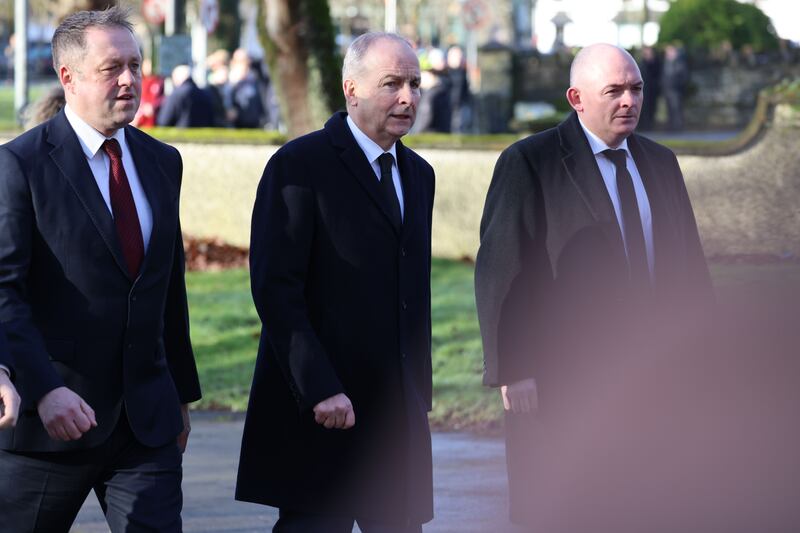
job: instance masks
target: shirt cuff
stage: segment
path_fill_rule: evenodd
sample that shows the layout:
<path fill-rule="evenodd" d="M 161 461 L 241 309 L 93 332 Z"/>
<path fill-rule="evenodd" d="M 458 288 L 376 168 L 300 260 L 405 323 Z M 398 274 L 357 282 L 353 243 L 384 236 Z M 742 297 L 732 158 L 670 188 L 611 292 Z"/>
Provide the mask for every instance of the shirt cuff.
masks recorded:
<path fill-rule="evenodd" d="M 9 368 L 5 366 L 0 364 L 0 371 L 4 371 L 10 379 L 11 373 Z"/>

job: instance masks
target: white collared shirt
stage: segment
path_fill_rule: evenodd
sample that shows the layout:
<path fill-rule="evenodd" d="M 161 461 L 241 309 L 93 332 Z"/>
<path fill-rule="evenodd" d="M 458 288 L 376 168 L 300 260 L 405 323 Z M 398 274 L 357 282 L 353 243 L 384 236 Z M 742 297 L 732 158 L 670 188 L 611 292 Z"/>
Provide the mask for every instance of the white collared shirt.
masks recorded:
<path fill-rule="evenodd" d="M 66 104 L 65 109 L 65 115 L 76 134 L 100 192 L 113 218 L 109 187 L 110 159 L 101 148 L 107 138 L 84 121 Z M 121 148 L 123 165 L 131 190 L 140 223 L 145 251 L 148 247 L 153 225 L 152 211 L 141 184 L 134 162 L 125 138 L 124 129 L 118 129 L 111 138 L 118 140 Z"/>
<path fill-rule="evenodd" d="M 397 161 L 396 147 L 396 143 L 386 152 L 377 144 L 358 128 L 349 115 L 345 119 L 357 143 L 364 153 L 370 163 L 378 181 L 381 179 L 380 168 L 378 158 L 384 153 L 389 153 L 393 155 L 392 175 L 395 191 L 397 195 L 400 207 L 401 217 L 404 217 L 404 200 L 402 188 Z"/>
<path fill-rule="evenodd" d="M 648 197 L 640 174 L 633 159 L 625 139 L 617 149 L 624 149 L 626 154 L 626 165 L 632 179 L 640 215 L 645 240 L 647 259 L 651 280 L 653 276 L 654 256 L 652 221 L 652 216 Z M 627 253 L 627 244 L 625 240 L 624 224 L 621 211 L 621 205 L 616 180 L 616 168 L 613 162 L 601 152 L 611 148 L 592 132 L 579 120 L 596 160 L 608 193 L 613 205 Z"/>

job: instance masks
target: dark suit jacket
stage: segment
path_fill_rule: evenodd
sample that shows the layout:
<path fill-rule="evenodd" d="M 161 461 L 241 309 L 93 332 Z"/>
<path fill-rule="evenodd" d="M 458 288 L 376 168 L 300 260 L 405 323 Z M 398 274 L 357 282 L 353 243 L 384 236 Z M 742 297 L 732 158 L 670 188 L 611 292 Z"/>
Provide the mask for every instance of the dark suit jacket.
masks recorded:
<path fill-rule="evenodd" d="M 424 160 L 398 142 L 397 151 L 405 204 L 405 219 L 398 235 L 382 199 L 378 180 L 340 113 L 332 117 L 321 130 L 287 143 L 269 160 L 260 184 L 253 213 L 250 258 L 252 294 L 263 326 L 244 432 L 236 495 L 237 499 L 315 513 L 330 513 L 390 520 L 409 517 L 421 522 L 432 518 L 431 454 L 427 415 L 431 402 L 430 301 L 430 238 L 434 183 L 434 171 Z M 320 401 L 338 393 L 346 393 L 354 405 L 356 426 L 348 430 L 327 430 L 314 422 L 312 408 Z"/>
<path fill-rule="evenodd" d="M 216 126 L 214 113 L 215 109 L 215 103 L 208 89 L 199 89 L 192 79 L 188 79 L 174 90 L 164 101 L 157 117 L 157 125 L 162 126 L 171 126 L 183 128 L 202 127 L 212 127 Z"/>
<path fill-rule="evenodd" d="M 14 372 L 7 340 L 4 328 L 0 324 L 0 364 L 6 367 L 10 371 L 12 380 L 14 376 Z"/>
<path fill-rule="evenodd" d="M 591 327 L 590 322 L 603 324 L 635 298 L 628 281 L 628 267 L 621 234 L 609 195 L 575 112 L 559 126 L 513 144 L 500 155 L 487 196 L 481 227 L 481 243 L 476 262 L 476 296 L 485 356 L 484 384 L 495 386 L 537 376 L 537 371 L 567 338 L 582 332 L 577 326 Z M 694 218 L 677 160 L 671 151 L 637 134 L 628 137 L 628 145 L 644 183 L 652 210 L 655 258 L 653 293 L 646 303 L 651 307 L 671 302 L 686 305 L 711 298 L 711 284 Z"/>
<path fill-rule="evenodd" d="M 475 288 L 485 359 L 484 384 L 498 386 L 533 377 L 537 380 L 541 413 L 536 416 L 553 415 L 547 422 L 562 421 L 564 412 L 578 412 L 581 395 L 591 404 L 591 393 L 583 386 L 598 381 L 613 369 L 626 367 L 619 358 L 641 356 L 651 342 L 656 345 L 660 326 L 674 332 L 679 323 L 663 324 L 687 316 L 712 300 L 711 284 L 688 195 L 674 153 L 636 133 L 628 138 L 628 145 L 644 183 L 652 213 L 655 257 L 653 290 L 643 294 L 631 286 L 622 237 L 608 192 L 576 113 L 558 126 L 513 144 L 500 155 L 488 193 L 481 228 L 481 243 L 476 263 Z M 512 518 L 522 521 L 531 508 L 526 498 L 537 471 L 533 444 L 542 436 L 528 433 L 535 425 L 521 415 L 511 415 L 506 421 Z"/>
<path fill-rule="evenodd" d="M 153 214 L 153 229 L 139 277 L 133 280 L 129 277 L 111 215 L 96 184 L 77 137 L 62 111 L 53 119 L 25 133 L 0 148 L 0 321 L 6 329 L 17 376 L 16 384 L 23 402 L 17 428 L 0 435 L 0 448 L 23 451 L 55 451 L 89 448 L 103 442 L 114 428 L 124 405 L 134 436 L 145 446 L 161 446 L 177 436 L 183 427 L 179 405 L 200 398 L 199 384 L 189 337 L 182 242 L 178 214 L 182 162 L 177 151 L 134 128 L 125 127 L 126 137 Z M 77 441 L 64 443 L 49 439 L 35 408 L 44 394 L 64 384 L 78 394 L 95 410 L 98 425 Z"/>

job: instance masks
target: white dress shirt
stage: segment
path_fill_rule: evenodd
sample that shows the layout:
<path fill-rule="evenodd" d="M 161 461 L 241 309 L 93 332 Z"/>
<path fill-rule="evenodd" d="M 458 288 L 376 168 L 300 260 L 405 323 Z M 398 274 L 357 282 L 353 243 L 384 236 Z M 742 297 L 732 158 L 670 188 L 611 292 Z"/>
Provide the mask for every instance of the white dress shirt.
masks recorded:
<path fill-rule="evenodd" d="M 348 114 L 346 121 L 357 143 L 368 159 L 379 182 L 381 178 L 380 169 L 378 158 L 384 153 L 389 153 L 393 155 L 392 175 L 395 191 L 397 195 L 400 207 L 401 219 L 404 215 L 404 200 L 397 161 L 396 148 L 396 144 L 393 144 L 390 149 L 386 152 L 359 129 Z"/>
<path fill-rule="evenodd" d="M 647 260 L 651 278 L 653 277 L 654 253 L 651 209 L 644 185 L 628 146 L 626 138 L 617 149 L 624 149 L 626 154 L 626 165 L 632 179 L 645 239 Z M 624 223 L 622 217 L 620 200 L 616 180 L 616 168 L 613 162 L 601 153 L 610 147 L 588 129 L 584 124 L 580 122 L 596 160 L 608 193 L 613 205 L 627 254 L 627 244 L 625 240 Z"/>
<path fill-rule="evenodd" d="M 107 138 L 85 122 L 67 105 L 65 109 L 66 117 L 77 136 L 100 192 L 113 218 L 109 187 L 110 160 L 108 156 L 101 148 Z M 118 140 L 121 148 L 123 165 L 131 190 L 140 223 L 145 251 L 147 250 L 153 226 L 152 212 L 143 189 L 131 154 L 125 138 L 124 129 L 118 129 L 111 138 Z"/>

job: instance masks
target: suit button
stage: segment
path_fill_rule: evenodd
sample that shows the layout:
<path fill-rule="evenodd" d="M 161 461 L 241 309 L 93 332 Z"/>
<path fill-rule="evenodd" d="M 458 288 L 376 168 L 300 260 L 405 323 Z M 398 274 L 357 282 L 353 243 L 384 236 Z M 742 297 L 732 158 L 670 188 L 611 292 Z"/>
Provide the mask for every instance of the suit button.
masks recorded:
<path fill-rule="evenodd" d="M 130 342 L 127 346 L 127 347 L 129 350 L 133 349 L 133 344 L 131 343 Z"/>
<path fill-rule="evenodd" d="M 131 299 L 131 301 L 135 302 L 137 299 L 137 297 L 136 296 L 132 296 Z"/>
<path fill-rule="evenodd" d="M 402 309 L 405 310 L 407 309 L 407 304 L 405 300 L 403 300 L 401 306 L 402 304 Z"/>
<path fill-rule="evenodd" d="M 401 249 L 401 254 L 404 258 L 407 255 L 406 252 L 405 248 L 403 246 Z"/>
<path fill-rule="evenodd" d="M 402 352 L 404 353 L 401 353 L 401 357 L 402 359 L 406 359 L 406 353 Z"/>

